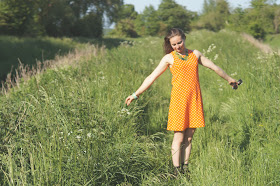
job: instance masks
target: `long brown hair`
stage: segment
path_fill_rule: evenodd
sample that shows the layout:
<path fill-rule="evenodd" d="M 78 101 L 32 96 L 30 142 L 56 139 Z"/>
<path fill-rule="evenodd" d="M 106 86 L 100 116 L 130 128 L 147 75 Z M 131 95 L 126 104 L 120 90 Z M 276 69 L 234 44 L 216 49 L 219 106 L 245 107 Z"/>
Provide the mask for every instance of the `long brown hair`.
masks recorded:
<path fill-rule="evenodd" d="M 181 37 L 184 41 L 186 38 L 185 34 L 184 34 L 183 30 L 182 30 L 178 28 L 173 28 L 169 30 L 164 39 L 163 49 L 164 49 L 165 54 L 168 54 L 173 51 L 173 49 L 170 43 L 170 39 L 175 36 L 181 36 Z"/>

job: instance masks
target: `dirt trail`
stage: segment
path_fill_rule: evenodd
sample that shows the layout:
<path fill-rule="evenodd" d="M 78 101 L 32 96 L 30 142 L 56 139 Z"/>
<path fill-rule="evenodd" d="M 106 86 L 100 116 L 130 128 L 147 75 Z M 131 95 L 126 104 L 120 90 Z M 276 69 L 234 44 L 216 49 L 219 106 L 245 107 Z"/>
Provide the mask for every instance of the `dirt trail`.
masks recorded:
<path fill-rule="evenodd" d="M 258 48 L 265 53 L 271 53 L 275 52 L 279 54 L 280 56 L 280 49 L 278 49 L 278 52 L 273 50 L 269 45 L 265 44 L 260 41 L 256 39 L 252 36 L 248 34 L 244 33 L 242 33 L 242 37 L 248 41 L 256 47 Z"/>

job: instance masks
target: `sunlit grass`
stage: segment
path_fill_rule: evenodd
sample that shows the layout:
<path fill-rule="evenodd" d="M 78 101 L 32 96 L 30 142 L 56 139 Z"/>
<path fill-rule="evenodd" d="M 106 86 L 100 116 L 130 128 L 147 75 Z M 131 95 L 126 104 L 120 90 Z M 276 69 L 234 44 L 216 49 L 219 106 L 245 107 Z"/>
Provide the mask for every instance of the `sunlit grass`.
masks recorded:
<path fill-rule="evenodd" d="M 1 185 L 118 185 L 267 185 L 278 185 L 280 181 L 280 165 L 279 161 L 280 143 L 279 95 L 280 65 L 279 55 L 265 55 L 245 41 L 237 33 L 226 31 L 216 33 L 201 31 L 187 34 L 187 48 L 198 49 L 236 79 L 240 78 L 245 82 L 235 91 L 213 72 L 200 66 L 200 77 L 206 120 L 206 127 L 197 130 L 193 140 L 193 148 L 190 163 L 191 179 L 189 180 L 183 176 L 173 180 L 170 147 L 173 133 L 166 131 L 167 118 L 171 87 L 171 74 L 168 70 L 136 101 L 126 108 L 124 101 L 127 96 L 135 91 L 156 66 L 163 55 L 162 46 L 162 38 L 144 38 L 121 42 L 119 47 L 109 49 L 104 53 L 99 53 L 90 59 L 84 59 L 75 67 L 51 69 L 40 75 L 32 78 L 23 86 L 16 87 L 7 94 L 0 97 L 1 171 L 0 175 Z"/>
<path fill-rule="evenodd" d="M 274 48 L 276 49 L 280 49 L 280 34 L 276 34 L 272 35 L 267 35 L 264 42 L 268 44 Z"/>

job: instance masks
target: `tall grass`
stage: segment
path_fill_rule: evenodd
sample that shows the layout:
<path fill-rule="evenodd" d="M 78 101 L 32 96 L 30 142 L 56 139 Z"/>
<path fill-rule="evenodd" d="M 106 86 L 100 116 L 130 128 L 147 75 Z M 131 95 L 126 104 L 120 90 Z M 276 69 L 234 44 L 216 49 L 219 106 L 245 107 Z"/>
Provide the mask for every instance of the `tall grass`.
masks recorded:
<path fill-rule="evenodd" d="M 276 49 L 280 50 L 279 47 L 280 49 L 280 34 L 274 34 L 270 35 L 267 35 L 264 41 L 266 43 L 270 45 L 275 49 L 278 50 Z"/>
<path fill-rule="evenodd" d="M 48 37 L 42 38 L 23 38 L 11 36 L 0 36 L 0 79 L 3 80 L 6 78 L 7 73 L 12 72 L 17 69 L 19 61 L 23 64 L 28 65 L 35 65 L 38 60 L 42 62 L 46 60 L 50 60 L 54 59 L 56 55 L 64 55 L 78 47 L 79 43 L 71 39 L 67 38 L 52 38 Z"/>
<path fill-rule="evenodd" d="M 168 70 L 136 101 L 129 107 L 124 106 L 124 99 L 139 87 L 143 80 L 156 66 L 163 55 L 161 47 L 162 38 L 144 38 L 121 42 L 120 47 L 108 49 L 105 53 L 100 53 L 90 59 L 80 59 L 80 64 L 74 67 L 49 69 L 45 73 L 33 77 L 23 86 L 15 87 L 7 94 L 0 97 L 1 172 L 0 177 L 1 185 L 171 185 L 279 185 L 280 181 L 279 145 L 280 141 L 279 98 L 279 55 L 263 54 L 235 33 L 227 31 L 216 33 L 202 31 L 190 33 L 187 37 L 187 46 L 191 49 L 197 48 L 236 79 L 242 78 L 244 82 L 237 91 L 233 91 L 227 83 L 210 70 L 200 67 L 200 77 L 207 127 L 196 130 L 190 164 L 191 176 L 190 180 L 182 176 L 173 180 L 170 147 L 173 134 L 166 131 L 167 116 L 171 89 L 171 76 Z"/>
<path fill-rule="evenodd" d="M 24 38 L 12 36 L 0 36 L 0 81 L 5 81 L 5 80 L 10 72 L 13 74 L 10 76 L 15 76 L 15 70 L 19 68 L 19 62 L 25 66 L 36 66 L 38 62 L 43 63 L 46 61 L 53 60 L 58 56 L 63 56 L 78 49 L 87 47 L 89 43 L 92 44 L 100 46 L 105 44 L 108 48 L 112 48 L 118 46 L 121 39 L 113 39 L 109 38 L 101 39 L 93 39 L 78 37 L 80 38 L 54 38 L 50 37 L 34 38 Z"/>

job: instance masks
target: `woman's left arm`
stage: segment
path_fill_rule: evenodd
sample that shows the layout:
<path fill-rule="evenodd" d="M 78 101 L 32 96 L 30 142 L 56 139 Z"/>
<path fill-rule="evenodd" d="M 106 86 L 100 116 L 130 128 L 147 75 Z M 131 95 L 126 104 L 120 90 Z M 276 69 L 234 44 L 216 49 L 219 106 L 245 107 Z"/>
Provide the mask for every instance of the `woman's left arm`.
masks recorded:
<path fill-rule="evenodd" d="M 203 57 L 202 53 L 197 50 L 194 50 L 194 54 L 197 56 L 199 64 L 201 64 L 201 65 L 210 69 L 214 71 L 221 77 L 227 81 L 231 85 L 233 85 L 237 83 L 235 79 L 232 78 L 218 66 L 204 56 Z"/>

